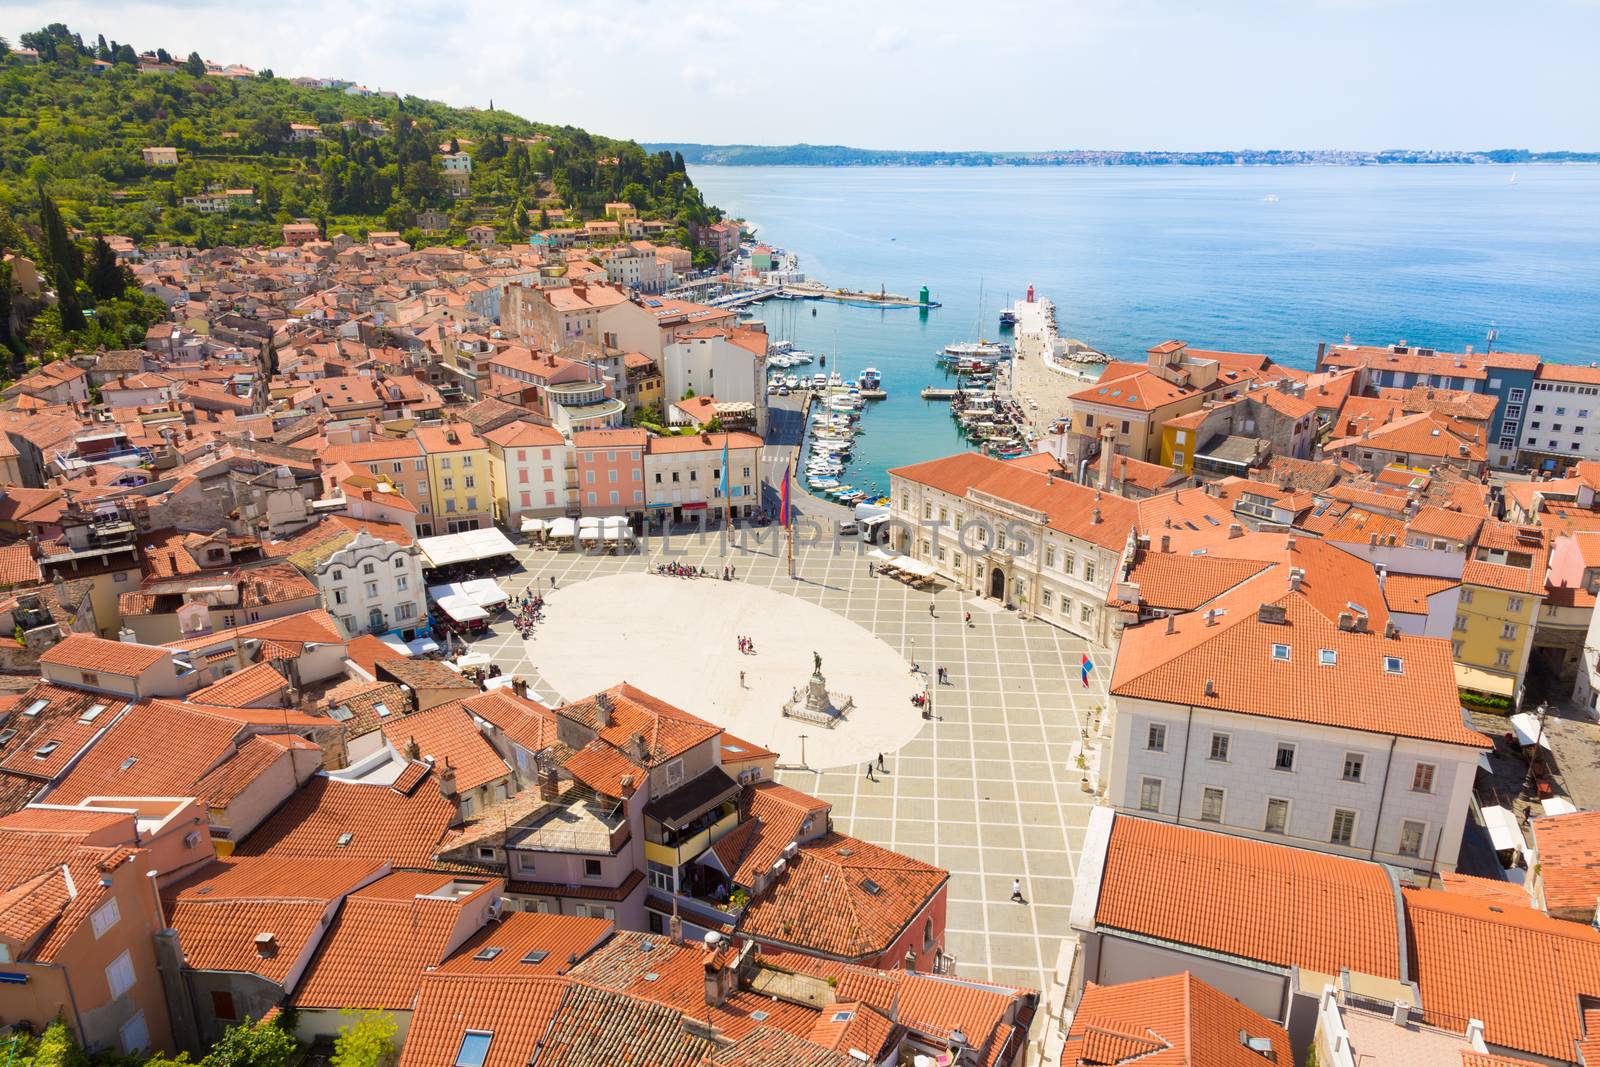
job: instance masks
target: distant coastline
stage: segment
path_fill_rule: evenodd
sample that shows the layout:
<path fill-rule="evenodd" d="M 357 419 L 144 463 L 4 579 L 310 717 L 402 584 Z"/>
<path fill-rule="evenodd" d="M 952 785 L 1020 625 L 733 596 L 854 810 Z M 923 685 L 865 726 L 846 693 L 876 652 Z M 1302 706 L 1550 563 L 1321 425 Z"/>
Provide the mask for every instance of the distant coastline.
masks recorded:
<path fill-rule="evenodd" d="M 1406 150 L 1362 151 L 1334 150 L 1223 150 L 1198 152 L 1073 150 L 984 152 L 978 151 L 903 151 L 802 144 L 777 146 L 680 143 L 654 143 L 642 145 L 648 151 L 681 153 L 687 165 L 754 166 L 790 165 L 807 166 L 1230 166 L 1248 165 L 1283 166 L 1310 165 L 1318 166 L 1536 164 L 1600 163 L 1600 152 L 1556 151 L 1539 153 L 1518 148 L 1469 151 Z"/>

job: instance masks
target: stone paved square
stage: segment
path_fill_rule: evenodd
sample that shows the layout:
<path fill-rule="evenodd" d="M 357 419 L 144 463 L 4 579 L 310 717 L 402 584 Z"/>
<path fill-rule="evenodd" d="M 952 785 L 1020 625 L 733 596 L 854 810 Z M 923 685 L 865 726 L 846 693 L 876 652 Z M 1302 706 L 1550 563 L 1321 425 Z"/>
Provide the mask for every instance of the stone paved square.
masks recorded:
<path fill-rule="evenodd" d="M 931 596 L 888 578 L 867 576 L 866 560 L 849 545 L 840 556 L 826 548 L 796 549 L 796 579 L 788 578 L 781 548 L 770 535 L 759 550 L 728 553 L 717 536 L 671 538 L 669 556 L 658 539 L 634 555 L 596 556 L 523 547 L 516 554 L 522 569 L 501 579 L 511 594 L 530 587 L 547 594 L 547 627 L 584 626 L 584 619 L 562 617 L 560 590 L 597 577 L 652 573 L 655 562 L 672 559 L 719 573 L 724 562 L 738 567 L 737 580 L 798 598 L 861 626 L 903 658 L 902 670 L 914 660 L 927 672 L 946 666 L 952 684 L 931 686 L 934 715 L 898 750 L 885 753 L 888 771 L 872 783 L 858 769 L 801 767 L 799 752 L 781 750 L 778 781 L 830 801 L 838 829 L 943 866 L 951 872 L 946 947 L 961 974 L 1047 989 L 1065 936 L 1077 850 L 1092 806 L 1071 756 L 1096 707 L 1105 703 L 1103 666 L 1082 687 L 1077 665 L 1086 651 L 1097 664 L 1110 664 L 1111 656 L 1068 633 L 943 587 Z M 586 694 L 555 690 L 509 622 L 503 621 L 471 644 L 507 672 L 525 675 L 541 698 L 552 703 Z M 628 676 L 629 654 L 611 648 L 619 680 Z M 1011 879 L 1021 878 L 1026 906 L 1010 902 Z M 641 624 L 629 643 L 648 642 L 650 628 Z M 708 711 L 689 700 L 684 708 L 701 715 Z"/>

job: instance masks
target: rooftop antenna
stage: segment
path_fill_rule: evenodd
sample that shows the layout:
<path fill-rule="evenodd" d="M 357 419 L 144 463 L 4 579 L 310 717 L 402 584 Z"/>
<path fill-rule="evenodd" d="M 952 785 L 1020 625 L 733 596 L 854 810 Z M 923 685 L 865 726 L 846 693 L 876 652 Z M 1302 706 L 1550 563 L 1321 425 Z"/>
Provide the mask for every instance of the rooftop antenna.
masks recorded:
<path fill-rule="evenodd" d="M 1491 322 L 1491 326 L 1487 332 L 1485 347 L 1485 354 L 1490 354 L 1493 350 L 1493 346 L 1498 336 L 1498 331 L 1494 322 Z"/>

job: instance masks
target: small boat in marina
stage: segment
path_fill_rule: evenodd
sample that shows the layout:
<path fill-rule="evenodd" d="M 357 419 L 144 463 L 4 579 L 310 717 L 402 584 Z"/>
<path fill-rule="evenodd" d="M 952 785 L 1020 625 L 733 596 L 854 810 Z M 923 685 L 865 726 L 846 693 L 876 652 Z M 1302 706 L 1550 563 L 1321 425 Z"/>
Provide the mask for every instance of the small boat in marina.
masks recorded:
<path fill-rule="evenodd" d="M 794 374 L 789 374 L 785 380 L 785 384 L 791 389 L 799 388 L 800 380 L 798 376 Z"/>
<path fill-rule="evenodd" d="M 881 388 L 881 374 L 876 368 L 868 367 L 863 369 L 857 380 L 857 385 L 863 390 L 875 390 Z"/>
<path fill-rule="evenodd" d="M 822 373 L 817 373 L 810 379 L 812 388 L 816 390 L 822 390 L 826 388 L 828 384 L 828 379 L 826 374 Z"/>
<path fill-rule="evenodd" d="M 974 359 L 997 360 L 1011 354 L 1011 345 L 1001 342 L 995 342 L 981 339 L 976 342 L 958 342 L 947 345 L 943 350 L 943 356 L 958 359 Z"/>

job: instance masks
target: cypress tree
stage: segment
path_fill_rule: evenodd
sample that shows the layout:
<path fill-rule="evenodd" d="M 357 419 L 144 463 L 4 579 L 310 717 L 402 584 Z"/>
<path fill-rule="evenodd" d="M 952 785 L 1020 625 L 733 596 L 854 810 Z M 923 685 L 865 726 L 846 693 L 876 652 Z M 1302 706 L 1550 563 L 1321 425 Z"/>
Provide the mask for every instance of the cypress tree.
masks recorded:
<path fill-rule="evenodd" d="M 53 200 L 45 193 L 42 183 L 39 190 L 41 209 L 41 228 L 45 237 L 47 257 L 54 268 L 65 272 L 70 281 L 75 281 L 83 275 L 83 263 L 81 253 L 71 239 L 58 209 Z"/>
<path fill-rule="evenodd" d="M 76 332 L 84 330 L 87 324 L 76 292 L 74 280 L 58 265 L 54 270 L 54 278 L 57 294 L 57 303 L 62 329 L 66 332 Z"/>
<path fill-rule="evenodd" d="M 97 300 L 121 298 L 124 294 L 128 283 L 124 269 L 116 260 L 115 255 L 103 237 L 97 237 L 92 245 L 88 273 L 88 281 L 91 291 Z"/>

